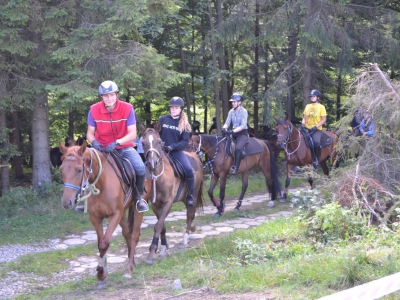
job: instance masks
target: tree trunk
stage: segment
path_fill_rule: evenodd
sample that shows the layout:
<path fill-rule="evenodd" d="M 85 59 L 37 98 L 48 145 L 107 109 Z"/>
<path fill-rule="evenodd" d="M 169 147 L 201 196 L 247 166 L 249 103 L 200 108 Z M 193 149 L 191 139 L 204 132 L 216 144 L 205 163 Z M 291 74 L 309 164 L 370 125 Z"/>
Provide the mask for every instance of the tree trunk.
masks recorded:
<path fill-rule="evenodd" d="M 289 63 L 287 81 L 287 91 L 286 110 L 288 117 L 291 122 L 295 122 L 295 114 L 294 97 L 293 99 L 294 92 L 294 88 L 293 84 L 294 80 L 294 63 L 296 59 L 297 46 L 298 42 L 298 38 L 297 33 L 295 27 L 293 27 L 290 34 L 288 38 L 289 39 L 288 44 L 288 49 Z"/>
<path fill-rule="evenodd" d="M 310 91 L 316 88 L 316 79 L 315 77 L 317 66 L 315 62 L 314 57 L 308 56 L 307 50 L 304 53 L 303 77 L 303 107 L 310 103 L 309 99 Z M 307 9 L 308 15 L 307 13 L 306 21 L 304 27 L 306 33 L 311 27 L 314 21 L 316 15 L 319 10 L 321 5 L 318 0 L 310 0 L 306 1 Z"/>
<path fill-rule="evenodd" d="M 210 39 L 212 56 L 213 66 L 214 76 L 217 71 L 217 62 L 215 50 L 214 35 L 214 25 L 212 19 L 212 14 L 211 1 L 208 1 L 208 12 L 210 27 Z M 215 75 L 213 80 L 214 88 L 214 95 L 215 93 L 214 101 L 216 105 L 216 119 L 218 134 L 221 134 L 221 129 L 220 114 L 221 112 L 219 95 L 218 80 L 218 79 Z"/>
<path fill-rule="evenodd" d="M 342 84 L 341 70 L 339 68 L 339 72 L 337 81 L 337 87 L 336 112 L 336 121 L 339 121 L 340 119 L 341 102 Z"/>
<path fill-rule="evenodd" d="M 259 85 L 259 69 L 258 71 L 259 65 L 259 45 L 258 40 L 255 45 L 254 54 L 254 70 L 253 74 L 254 78 L 253 88 L 254 104 L 254 110 L 253 114 L 254 124 L 254 133 L 256 137 L 258 137 L 259 127 L 258 125 L 259 121 L 258 115 L 259 113 L 259 97 L 258 93 Z M 259 0 L 256 0 L 256 8 L 255 31 L 255 36 L 257 41 L 259 36 L 260 31 L 259 24 L 259 13 L 260 11 L 259 6 L 260 8 Z"/>
<path fill-rule="evenodd" d="M 10 190 L 10 184 L 9 175 L 8 162 L 5 156 L 3 155 L 0 160 L 1 178 L 1 193 L 6 192 Z M 4 109 L 3 109 L 1 110 L 0 111 L 0 138 L 2 142 L 3 147 L 6 147 L 6 143 L 9 141 L 6 129 L 6 114 Z"/>
<path fill-rule="evenodd" d="M 229 102 L 228 87 L 228 83 L 226 79 L 225 78 L 221 78 L 221 97 L 222 103 L 223 117 L 224 121 L 226 119 L 229 112 Z M 225 52 L 223 44 L 219 42 L 216 43 L 216 48 L 218 52 L 218 58 L 219 68 L 224 74 L 226 70 L 225 59 Z M 217 15 L 217 24 L 215 25 L 219 26 L 223 21 L 223 13 L 221 0 L 216 0 L 215 3 Z"/>
<path fill-rule="evenodd" d="M 178 41 L 178 45 L 180 53 L 182 68 L 183 75 L 184 74 L 186 74 L 185 56 L 184 54 L 182 40 L 181 38 L 180 25 L 178 18 L 176 21 L 177 29 Z M 184 89 L 187 111 L 187 116 L 190 123 L 192 122 L 190 108 L 190 99 L 188 89 L 188 81 L 186 77 L 184 80 Z"/>
<path fill-rule="evenodd" d="M 21 151 L 20 137 L 19 126 L 18 118 L 18 114 L 16 110 L 14 110 L 12 114 L 12 126 L 13 130 L 11 135 L 12 139 L 11 141 L 16 147 L 18 151 Z M 21 155 L 19 155 L 12 158 L 12 165 L 14 170 L 15 176 L 15 178 L 22 178 L 24 174 L 22 164 L 22 159 Z"/>
<path fill-rule="evenodd" d="M 50 162 L 49 147 L 49 141 L 48 100 L 47 96 L 44 92 L 35 97 L 32 122 L 32 142 L 33 164 L 33 188 L 36 189 L 40 188 L 45 182 L 51 182 Z"/>
<path fill-rule="evenodd" d="M 69 110 L 68 119 L 68 136 L 72 139 L 74 139 L 74 112 L 72 109 L 70 112 Z"/>

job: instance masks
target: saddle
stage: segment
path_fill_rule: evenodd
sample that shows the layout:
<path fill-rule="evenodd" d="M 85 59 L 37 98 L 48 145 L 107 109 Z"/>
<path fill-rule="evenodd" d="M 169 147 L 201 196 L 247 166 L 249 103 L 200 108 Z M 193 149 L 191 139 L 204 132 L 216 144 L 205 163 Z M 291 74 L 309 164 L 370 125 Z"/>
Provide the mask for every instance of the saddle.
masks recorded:
<path fill-rule="evenodd" d="M 122 156 L 119 152 L 115 150 L 115 151 L 111 152 L 111 155 L 116 163 L 121 173 L 121 175 L 123 182 L 127 185 L 131 185 L 135 182 L 136 176 L 134 169 L 130 161 Z"/>
<path fill-rule="evenodd" d="M 300 129 L 300 130 L 304 137 L 305 143 L 308 148 L 313 149 L 314 147 L 314 143 L 312 137 L 308 131 L 307 129 Z M 326 134 L 327 133 L 322 132 L 320 142 L 320 148 L 323 148 L 332 144 L 333 143 L 333 139 Z"/>
<path fill-rule="evenodd" d="M 187 178 L 185 171 L 181 162 L 167 153 L 166 152 L 169 161 L 174 171 L 174 176 L 177 178 L 181 178 L 180 184 L 179 185 L 178 190 L 173 202 L 177 202 L 182 191 L 183 187 L 183 186 L 186 182 L 186 176 Z M 189 161 L 194 172 L 198 172 L 198 165 L 196 162 L 195 158 L 186 154 L 185 154 Z"/>
<path fill-rule="evenodd" d="M 248 138 L 248 139 L 243 149 L 242 154 L 242 160 L 245 156 L 260 153 L 264 150 L 263 149 L 259 143 L 253 138 Z M 229 136 L 227 136 L 226 151 L 227 154 L 234 157 L 234 155 L 236 148 L 236 141 Z"/>

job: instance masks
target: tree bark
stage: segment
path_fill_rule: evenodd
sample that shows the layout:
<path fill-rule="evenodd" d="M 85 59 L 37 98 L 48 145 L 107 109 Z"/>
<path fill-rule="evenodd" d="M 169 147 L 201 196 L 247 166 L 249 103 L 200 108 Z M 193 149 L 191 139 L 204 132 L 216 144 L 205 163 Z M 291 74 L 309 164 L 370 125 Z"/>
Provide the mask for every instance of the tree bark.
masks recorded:
<path fill-rule="evenodd" d="M 259 127 L 259 120 L 258 116 L 259 112 L 259 97 L 258 93 L 259 85 L 259 46 L 258 39 L 260 31 L 259 17 L 260 9 L 260 5 L 259 0 L 256 0 L 256 6 L 255 10 L 256 14 L 255 23 L 255 33 L 256 41 L 254 52 L 254 70 L 253 74 L 254 78 L 253 86 L 254 106 L 254 110 L 253 114 L 254 126 L 253 124 L 255 137 L 258 137 Z"/>
<path fill-rule="evenodd" d="M 0 165 L 1 173 L 1 193 L 5 192 L 10 191 L 10 183 L 9 176 L 8 161 L 4 155 L 2 155 L 0 161 L 1 167 Z M 4 109 L 0 110 L 0 138 L 2 142 L 3 147 L 6 147 L 6 143 L 7 143 L 9 139 L 8 138 L 6 128 L 6 114 Z"/>
<path fill-rule="evenodd" d="M 214 87 L 214 101 L 216 105 L 216 119 L 218 134 L 221 134 L 221 130 L 220 113 L 221 115 L 220 101 L 218 83 L 218 79 L 216 75 L 217 69 L 217 60 L 215 51 L 214 34 L 214 26 L 212 18 L 212 14 L 211 1 L 208 1 L 208 14 L 210 26 L 210 38 L 212 57 L 213 65 L 214 77 L 213 81 Z"/>
<path fill-rule="evenodd" d="M 12 139 L 11 141 L 16 147 L 18 151 L 21 151 L 20 136 L 18 117 L 18 113 L 15 109 L 12 113 L 12 126 L 13 130 L 11 134 Z M 17 178 L 22 178 L 24 174 L 22 164 L 22 159 L 21 155 L 19 155 L 12 158 L 12 166 L 14 170 L 15 176 Z"/>
<path fill-rule="evenodd" d="M 228 87 L 228 83 L 226 79 L 225 78 L 221 78 L 221 95 L 223 115 L 223 117 L 224 121 L 227 117 L 229 110 L 229 102 Z M 216 42 L 216 47 L 218 54 L 218 58 L 219 70 L 226 74 L 226 70 L 225 57 L 225 52 L 224 47 L 222 43 L 218 42 L 217 44 Z M 215 3 L 217 15 L 217 26 L 219 26 L 223 21 L 223 13 L 221 0 L 216 0 Z"/>
<path fill-rule="evenodd" d="M 178 18 L 176 21 L 177 29 L 178 41 L 178 45 L 180 53 L 182 67 L 182 71 L 185 75 L 186 73 L 185 56 L 184 54 L 182 41 L 181 37 L 180 24 Z M 190 99 L 188 89 L 188 81 L 186 77 L 184 80 L 184 89 L 187 111 L 187 116 L 190 123 L 192 122 L 190 108 Z"/>

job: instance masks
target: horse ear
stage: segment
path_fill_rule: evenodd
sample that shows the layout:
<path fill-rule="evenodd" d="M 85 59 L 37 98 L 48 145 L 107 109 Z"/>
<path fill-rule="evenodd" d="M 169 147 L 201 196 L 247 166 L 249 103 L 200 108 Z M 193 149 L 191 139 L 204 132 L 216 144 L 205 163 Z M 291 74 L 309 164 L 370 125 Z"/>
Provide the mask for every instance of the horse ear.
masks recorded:
<path fill-rule="evenodd" d="M 161 125 L 159 121 L 157 121 L 154 126 L 154 129 L 158 132 L 162 131 L 161 130 Z"/>
<path fill-rule="evenodd" d="M 66 153 L 68 148 L 61 143 L 61 141 L 59 141 L 59 148 L 62 154 L 65 154 Z"/>
<path fill-rule="evenodd" d="M 139 124 L 139 130 L 141 135 L 143 135 L 145 131 L 146 128 L 141 124 Z"/>
<path fill-rule="evenodd" d="M 87 147 L 87 145 L 86 140 L 84 140 L 78 151 L 78 154 L 82 156 L 85 151 Z"/>

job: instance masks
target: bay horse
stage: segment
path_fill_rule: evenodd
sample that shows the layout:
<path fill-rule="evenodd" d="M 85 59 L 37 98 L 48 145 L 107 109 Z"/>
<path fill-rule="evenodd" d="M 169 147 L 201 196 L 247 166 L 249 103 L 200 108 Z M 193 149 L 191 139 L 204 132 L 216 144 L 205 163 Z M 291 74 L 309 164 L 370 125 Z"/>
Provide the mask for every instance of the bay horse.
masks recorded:
<path fill-rule="evenodd" d="M 225 203 L 224 203 L 226 183 L 229 171 L 234 162 L 233 157 L 227 154 L 227 139 L 219 136 L 201 134 L 192 136 L 192 142 L 197 154 L 201 157 L 204 153 L 208 161 L 206 164 L 210 167 L 212 176 L 208 194 L 212 202 L 218 209 L 214 217 L 217 218 L 221 216 L 225 209 Z M 258 165 L 266 180 L 266 185 L 270 195 L 271 199 L 268 206 L 273 208 L 275 199 L 280 197 L 281 191 L 281 187 L 279 182 L 277 168 L 274 155 L 268 142 L 253 138 L 253 142 L 259 145 L 260 150 L 258 153 L 247 155 L 242 159 L 238 172 L 242 174 L 242 188 L 240 196 L 234 211 L 239 211 L 241 204 L 248 186 L 248 182 L 249 170 Z M 216 200 L 213 195 L 213 191 L 218 181 L 220 179 L 220 201 Z"/>
<path fill-rule="evenodd" d="M 146 167 L 151 174 L 152 180 L 152 189 L 149 194 L 149 198 L 152 202 L 152 209 L 157 217 L 157 222 L 154 227 L 154 233 L 152 242 L 149 249 L 149 253 L 145 262 L 150 265 L 154 264 L 160 236 L 161 236 L 161 250 L 158 257 L 164 257 L 168 248 L 166 236 L 165 218 L 167 217 L 171 209 L 173 203 L 180 201 L 186 204 L 186 198 L 187 188 L 181 178 L 175 176 L 173 167 L 163 149 L 163 143 L 157 130 L 152 128 L 145 129 L 141 127 L 142 140 L 146 161 Z M 184 247 L 188 246 L 189 234 L 190 231 L 195 231 L 195 227 L 192 223 L 195 217 L 196 209 L 202 210 L 204 205 L 203 188 L 204 181 L 202 164 L 195 153 L 185 152 L 193 168 L 195 181 L 195 189 L 194 196 L 195 206 L 186 206 L 187 213 L 186 216 L 186 231 L 180 246 Z"/>
<path fill-rule="evenodd" d="M 62 159 L 63 161 L 60 168 L 64 185 L 63 194 L 61 200 L 62 206 L 66 209 L 72 209 L 80 196 L 81 192 L 85 193 L 90 196 L 87 199 L 87 206 L 90 220 L 94 227 L 97 234 L 97 238 L 99 254 L 97 270 L 98 289 L 105 288 L 108 274 L 106 253 L 109 246 L 112 235 L 118 225 L 122 226 L 122 234 L 125 239 L 128 251 L 128 262 L 123 276 L 127 278 L 131 278 L 131 273 L 135 264 L 134 258 L 136 246 L 138 243 L 140 235 L 140 228 L 143 218 L 143 213 L 138 213 L 133 203 L 134 191 L 126 198 L 124 190 L 129 189 L 122 180 L 120 171 L 111 155 L 101 152 L 99 152 L 92 148 L 88 148 L 85 140 L 81 146 L 66 147 L 59 142 L 60 149 L 63 154 Z M 105 233 L 103 231 L 103 220 L 108 217 L 108 224 Z M 149 189 L 149 185 L 152 181 L 146 181 L 146 189 Z M 128 210 L 128 220 L 126 215 Z"/>
<path fill-rule="evenodd" d="M 284 193 L 283 197 L 286 199 L 288 192 L 288 188 L 290 184 L 291 176 L 295 166 L 304 166 L 312 164 L 312 152 L 307 146 L 303 134 L 286 118 L 275 118 L 276 122 L 277 144 L 279 148 L 284 150 L 286 159 L 287 168 L 287 177 L 286 177 Z M 335 162 L 337 153 L 335 147 L 338 140 L 336 136 L 332 131 L 322 131 L 331 138 L 333 142 L 328 146 L 321 148 L 321 152 L 319 162 L 325 175 L 329 177 L 329 169 L 327 165 L 329 158 L 333 167 Z M 313 178 L 310 171 L 307 179 L 312 190 L 314 186 Z"/>

